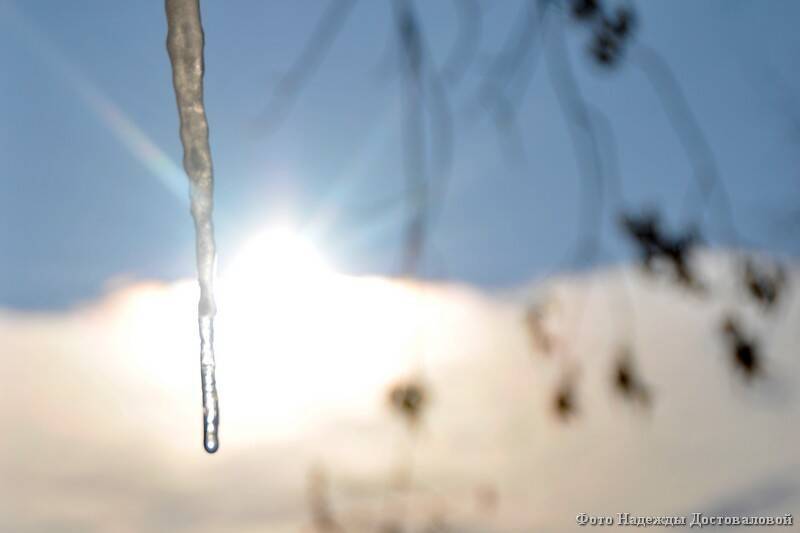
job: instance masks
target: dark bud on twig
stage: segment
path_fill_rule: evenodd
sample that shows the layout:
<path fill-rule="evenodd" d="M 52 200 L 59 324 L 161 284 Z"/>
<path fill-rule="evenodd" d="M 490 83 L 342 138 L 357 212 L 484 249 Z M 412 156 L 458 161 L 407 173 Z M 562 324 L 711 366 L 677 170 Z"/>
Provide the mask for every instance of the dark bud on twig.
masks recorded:
<path fill-rule="evenodd" d="M 629 348 L 623 348 L 615 364 L 612 377 L 615 390 L 625 399 L 639 404 L 645 406 L 649 406 L 651 397 L 648 387 L 643 383 L 635 370 L 631 353 Z"/>
<path fill-rule="evenodd" d="M 599 8 L 597 0 L 572 0 L 571 10 L 573 17 L 579 20 L 585 20 L 594 17 L 599 12 Z"/>
<path fill-rule="evenodd" d="M 763 368 L 762 357 L 758 345 L 755 340 L 748 337 L 743 331 L 741 327 L 733 317 L 729 316 L 723 321 L 722 330 L 729 347 L 729 356 L 734 368 L 741 372 L 744 377 L 749 381 L 763 373 Z"/>
<path fill-rule="evenodd" d="M 607 67 L 612 67 L 617 65 L 623 52 L 623 48 L 631 37 L 634 19 L 633 11 L 629 8 L 621 7 L 615 11 L 613 16 L 601 14 L 601 19 L 593 25 L 593 37 L 590 44 L 590 53 L 598 64 Z M 595 12 L 601 11 L 595 7 Z"/>
<path fill-rule="evenodd" d="M 627 38 L 630 34 L 633 26 L 633 13 L 629 8 L 621 7 L 616 10 L 614 18 L 606 18 L 603 23 L 605 29 L 620 40 Z"/>
<path fill-rule="evenodd" d="M 552 408 L 555 415 L 560 421 L 565 422 L 572 418 L 576 413 L 577 410 L 575 396 L 574 387 L 571 381 L 564 381 L 556 391 L 552 401 Z"/>
<path fill-rule="evenodd" d="M 622 229 L 631 239 L 639 251 L 643 266 L 648 272 L 652 272 L 656 262 L 665 263 L 671 267 L 675 280 L 686 287 L 695 290 L 703 290 L 703 285 L 697 278 L 691 267 L 689 259 L 699 240 L 696 230 L 690 230 L 676 236 L 667 235 L 661 227 L 660 221 L 656 213 L 646 213 L 639 216 L 627 214 L 623 214 L 620 219 Z"/>
<path fill-rule="evenodd" d="M 597 62 L 605 66 L 612 66 L 615 62 L 618 56 L 619 46 L 616 40 L 609 34 L 605 32 L 600 32 L 593 37 L 591 48 L 591 53 Z"/>
<path fill-rule="evenodd" d="M 391 409 L 403 418 L 411 425 L 415 425 L 419 421 L 428 402 L 428 394 L 424 385 L 417 381 L 408 381 L 406 382 L 400 382 L 390 387 L 387 398 Z"/>
<path fill-rule="evenodd" d="M 759 265 L 751 258 L 747 258 L 744 263 L 744 284 L 749 295 L 766 310 L 772 309 L 778 302 L 780 295 L 786 284 L 786 275 L 785 271 L 781 265 L 776 265 L 771 269 Z"/>
<path fill-rule="evenodd" d="M 734 359 L 736 364 L 744 373 L 747 378 L 750 378 L 760 373 L 760 359 L 756 347 L 749 342 L 741 342 L 736 344 L 734 351 Z"/>

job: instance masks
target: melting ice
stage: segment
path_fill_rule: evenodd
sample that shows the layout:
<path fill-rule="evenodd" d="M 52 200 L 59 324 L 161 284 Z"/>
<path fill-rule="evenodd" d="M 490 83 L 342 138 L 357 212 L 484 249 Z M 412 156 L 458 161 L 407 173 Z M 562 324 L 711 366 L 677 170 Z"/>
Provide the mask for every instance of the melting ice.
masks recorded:
<path fill-rule="evenodd" d="M 212 215 L 213 207 L 213 171 L 208 136 L 208 128 L 203 101 L 203 84 L 204 64 L 203 55 L 204 37 L 200 17 L 199 0 L 165 0 L 168 27 L 167 46 L 173 73 L 173 80 L 180 120 L 180 136 L 184 151 L 183 165 L 190 182 L 191 209 L 196 233 L 196 252 L 200 298 L 198 308 L 201 349 L 200 356 L 203 406 L 204 446 L 207 452 L 214 453 L 218 448 L 219 409 L 215 375 L 215 360 L 213 342 L 213 324 L 216 308 L 213 291 L 213 284 L 216 256 Z"/>

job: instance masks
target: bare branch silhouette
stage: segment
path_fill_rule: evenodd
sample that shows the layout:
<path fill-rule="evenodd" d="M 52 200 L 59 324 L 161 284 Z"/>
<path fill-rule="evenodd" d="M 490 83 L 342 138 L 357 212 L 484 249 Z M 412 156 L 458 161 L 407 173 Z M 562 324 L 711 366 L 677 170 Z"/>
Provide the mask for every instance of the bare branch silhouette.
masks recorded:
<path fill-rule="evenodd" d="M 500 137 L 508 148 L 510 157 L 519 162 L 525 162 L 525 151 L 516 115 L 520 102 L 533 78 L 544 38 L 545 22 L 549 4 L 538 0 L 524 0 L 520 6 L 520 16 L 516 25 L 509 33 L 499 53 L 491 63 L 478 89 L 477 104 L 491 114 Z M 535 46 L 538 40 L 541 46 Z M 511 94 L 507 94 L 509 90 L 514 90 Z"/>
<path fill-rule="evenodd" d="M 482 11 L 478 0 L 453 0 L 452 3 L 459 16 L 458 31 L 456 39 L 447 57 L 441 70 L 442 76 L 447 83 L 454 85 L 458 84 L 475 59 L 479 46 L 481 33 Z"/>
<path fill-rule="evenodd" d="M 588 107 L 576 82 L 568 55 L 562 27 L 554 30 L 554 45 L 550 47 L 547 59 L 550 75 L 559 104 L 567 122 L 578 165 L 578 172 L 585 186 L 581 188 L 581 206 L 579 210 L 579 234 L 577 244 L 568 261 L 572 266 L 581 266 L 595 258 L 599 252 L 605 189 L 604 184 L 603 167 L 597 137 L 592 124 Z"/>
<path fill-rule="evenodd" d="M 452 164 L 452 121 L 447 95 L 438 74 L 431 64 L 419 23 L 410 0 L 395 0 L 393 4 L 399 45 L 402 52 L 402 64 L 405 111 L 404 116 L 404 164 L 408 195 L 407 200 L 410 216 L 406 231 L 402 272 L 409 274 L 416 272 L 435 213 L 434 207 L 442 207 Z M 429 116 L 431 123 L 429 136 L 426 120 Z"/>
<path fill-rule="evenodd" d="M 331 0 L 325 12 L 320 19 L 297 59 L 293 63 L 286 74 L 280 79 L 265 110 L 256 121 L 256 130 L 266 133 L 272 132 L 280 126 L 295 104 L 302 90 L 310 78 L 316 71 L 330 49 L 330 45 L 341 31 L 357 0 Z"/>
<path fill-rule="evenodd" d="M 429 195 L 427 169 L 425 124 L 424 119 L 424 85 L 422 69 L 423 54 L 420 31 L 410 0 L 393 0 L 393 5 L 398 37 L 402 53 L 402 63 L 405 113 L 403 127 L 404 166 L 409 192 L 407 203 L 411 216 L 406 229 L 402 273 L 412 273 L 416 271 L 424 243 L 427 221 Z"/>
<path fill-rule="evenodd" d="M 715 157 L 703 131 L 690 107 L 681 87 L 667 62 L 653 49 L 638 42 L 631 59 L 643 72 L 661 101 L 668 118 L 693 168 L 693 175 L 698 186 L 699 202 L 699 218 L 708 209 L 713 192 L 718 191 L 722 209 L 722 213 L 731 244 L 738 246 L 744 245 L 744 241 L 736 228 L 732 207 L 727 190 L 719 174 Z M 700 227 L 700 219 L 695 219 L 690 225 Z"/>

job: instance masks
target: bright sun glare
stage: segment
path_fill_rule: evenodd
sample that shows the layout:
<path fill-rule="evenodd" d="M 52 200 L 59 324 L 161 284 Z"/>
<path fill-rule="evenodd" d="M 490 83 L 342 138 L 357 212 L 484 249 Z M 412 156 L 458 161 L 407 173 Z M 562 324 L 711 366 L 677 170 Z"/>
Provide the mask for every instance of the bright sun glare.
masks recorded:
<path fill-rule="evenodd" d="M 326 409 L 376 402 L 364 397 L 377 394 L 387 383 L 403 372 L 408 361 L 408 351 L 390 343 L 398 337 L 397 331 L 409 323 L 414 301 L 390 281 L 350 277 L 336 272 L 309 239 L 289 226 L 268 227 L 248 240 L 220 276 L 219 291 L 220 308 L 217 337 L 220 390 L 230 409 L 250 414 L 256 397 L 258 416 L 268 419 L 273 431 L 292 430 L 311 418 L 319 419 Z"/>
<path fill-rule="evenodd" d="M 261 293 L 270 301 L 253 302 L 254 305 L 291 306 L 297 302 L 299 297 L 310 289 L 325 290 L 334 280 L 335 274 L 311 242 L 289 226 L 277 226 L 267 228 L 248 240 L 239 253 L 235 255 L 231 265 L 221 276 L 220 285 L 221 291 L 254 296 Z"/>
<path fill-rule="evenodd" d="M 218 310 L 216 322 L 217 374 L 224 431 L 230 440 L 255 432 L 262 437 L 281 437 L 328 418 L 333 411 L 362 411 L 383 408 L 382 397 L 387 385 L 408 372 L 419 352 L 420 332 L 428 320 L 429 304 L 414 287 L 384 278 L 351 276 L 335 272 L 310 239 L 288 225 L 265 228 L 246 242 L 219 276 L 217 288 Z M 177 397 L 194 402 L 196 371 L 196 326 L 191 311 L 197 303 L 196 282 L 185 281 L 166 288 L 136 289 L 127 301 L 120 325 L 121 345 L 136 355 L 131 357 L 147 375 Z"/>

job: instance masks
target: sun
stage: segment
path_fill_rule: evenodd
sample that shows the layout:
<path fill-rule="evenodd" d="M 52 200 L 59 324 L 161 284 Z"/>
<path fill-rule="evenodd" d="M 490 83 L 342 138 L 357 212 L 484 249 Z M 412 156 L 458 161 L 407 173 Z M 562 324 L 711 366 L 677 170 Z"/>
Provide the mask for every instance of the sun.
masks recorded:
<path fill-rule="evenodd" d="M 230 265 L 221 275 L 220 286 L 222 291 L 248 294 L 247 298 L 262 294 L 267 301 L 261 302 L 266 306 L 290 306 L 298 301 L 298 296 L 311 290 L 319 290 L 321 286 L 333 280 L 335 273 L 311 241 L 289 225 L 277 225 L 265 228 L 249 239 L 235 256 Z"/>
<path fill-rule="evenodd" d="M 290 434 L 313 420 L 318 421 L 332 410 L 375 403 L 371 397 L 400 371 L 407 360 L 396 337 L 389 332 L 410 321 L 412 298 L 402 298 L 398 289 L 389 282 L 349 276 L 336 271 L 309 237 L 288 225 L 275 225 L 263 229 L 247 240 L 219 276 L 217 330 L 218 383 L 223 408 L 252 427 L 262 422 L 272 435 Z"/>
<path fill-rule="evenodd" d="M 384 408 L 385 387 L 408 372 L 421 350 L 421 334 L 431 314 L 429 305 L 414 287 L 388 278 L 347 275 L 334 269 L 314 240 L 289 224 L 268 226 L 249 237 L 218 276 L 215 338 L 222 432 L 227 445 L 245 445 L 257 438 L 284 439 L 345 413 L 359 417 Z M 193 313 L 197 300 L 197 286 L 193 279 L 169 285 L 137 288 L 123 299 L 117 333 L 120 349 L 131 355 L 125 357 L 146 380 L 168 392 L 174 401 L 189 401 L 189 411 L 196 407 L 198 390 L 196 321 Z"/>

